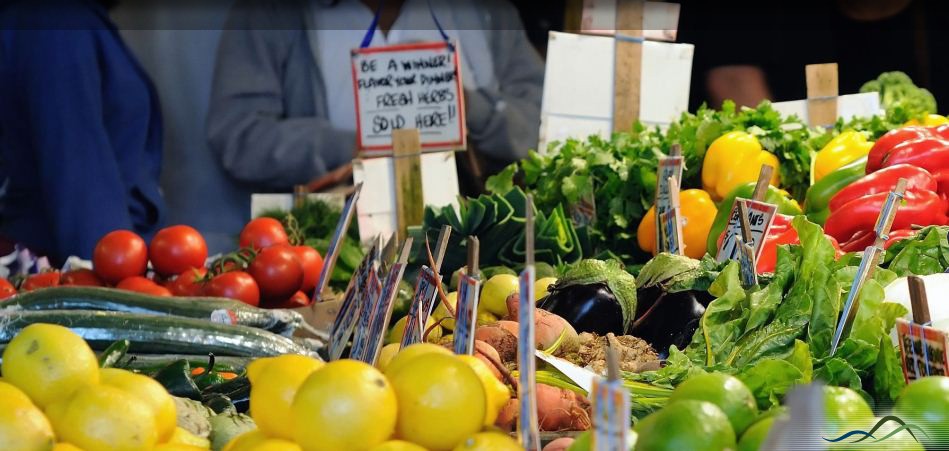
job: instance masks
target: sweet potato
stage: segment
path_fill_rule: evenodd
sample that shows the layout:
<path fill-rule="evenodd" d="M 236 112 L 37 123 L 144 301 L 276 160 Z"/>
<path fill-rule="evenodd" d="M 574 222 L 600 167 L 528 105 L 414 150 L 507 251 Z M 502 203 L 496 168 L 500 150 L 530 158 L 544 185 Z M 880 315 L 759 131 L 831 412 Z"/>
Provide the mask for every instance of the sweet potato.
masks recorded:
<path fill-rule="evenodd" d="M 475 340 L 483 341 L 495 349 L 500 357 L 501 361 L 505 363 L 515 361 L 517 354 L 517 337 L 502 327 L 496 324 L 492 324 L 478 327 L 475 331 Z"/>
<path fill-rule="evenodd" d="M 544 431 L 588 430 L 592 424 L 590 411 L 591 407 L 590 403 L 585 397 L 581 396 L 570 390 L 564 390 L 544 384 L 537 384 L 536 392 L 537 398 L 538 418 L 540 429 Z"/>
<path fill-rule="evenodd" d="M 535 339 L 538 349 L 547 349 L 553 345 L 559 338 L 563 332 L 564 338 L 554 355 L 560 356 L 575 351 L 579 348 L 579 337 L 575 329 L 566 320 L 559 316 L 538 308 L 535 312 Z"/>
<path fill-rule="evenodd" d="M 505 432 L 513 432 L 516 427 L 517 420 L 519 417 L 519 408 L 518 399 L 512 398 L 501 409 L 495 422 L 495 426 Z"/>
<path fill-rule="evenodd" d="M 544 447 L 542 451 L 565 451 L 574 443 L 574 438 L 568 437 L 562 437 L 554 440 L 549 443 Z"/>
<path fill-rule="evenodd" d="M 517 322 L 505 320 L 500 320 L 496 324 L 509 332 L 516 337 L 520 336 L 519 335 L 519 327 Z"/>

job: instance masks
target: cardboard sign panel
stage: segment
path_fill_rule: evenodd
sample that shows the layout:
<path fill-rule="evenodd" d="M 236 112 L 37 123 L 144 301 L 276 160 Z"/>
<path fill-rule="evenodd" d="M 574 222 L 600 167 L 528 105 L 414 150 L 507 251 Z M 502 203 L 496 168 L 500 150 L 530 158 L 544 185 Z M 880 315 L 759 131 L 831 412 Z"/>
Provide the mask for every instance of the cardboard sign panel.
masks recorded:
<path fill-rule="evenodd" d="M 837 97 L 837 116 L 845 121 L 853 119 L 855 117 L 868 117 L 880 114 L 881 110 L 878 93 L 872 92 L 868 93 L 844 95 Z M 802 119 L 805 123 L 809 123 L 808 110 L 808 100 L 795 100 L 793 101 L 776 102 L 772 104 L 773 108 L 784 116 L 795 115 Z"/>
<path fill-rule="evenodd" d="M 416 128 L 420 130 L 423 151 L 464 149 L 466 144 L 463 89 L 457 44 L 439 41 L 422 43 L 353 49 L 352 54 L 352 68 L 357 120 L 357 146 L 362 156 L 391 156 L 393 129 Z"/>
<path fill-rule="evenodd" d="M 949 342 L 946 332 L 933 327 L 912 323 L 899 317 L 896 324 L 896 330 L 899 341 L 903 373 L 907 384 L 913 380 L 928 376 L 946 376 L 949 372 L 947 368 Z"/>

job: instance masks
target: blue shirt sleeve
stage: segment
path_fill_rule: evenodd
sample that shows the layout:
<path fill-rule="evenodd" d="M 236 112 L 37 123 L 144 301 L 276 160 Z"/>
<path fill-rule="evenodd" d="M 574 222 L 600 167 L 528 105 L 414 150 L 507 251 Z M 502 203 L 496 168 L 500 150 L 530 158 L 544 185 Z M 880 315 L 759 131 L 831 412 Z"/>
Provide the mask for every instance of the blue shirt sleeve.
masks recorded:
<path fill-rule="evenodd" d="M 88 256 L 101 236 L 114 229 L 131 229 L 132 224 L 126 199 L 126 188 L 105 126 L 103 106 L 104 84 L 102 69 L 104 63 L 98 39 L 109 38 L 107 30 L 24 30 L 13 46 L 19 79 L 18 84 L 24 93 L 22 109 L 27 118 L 44 204 L 36 207 L 45 209 L 55 241 L 48 246 L 57 255 L 73 255 Z"/>

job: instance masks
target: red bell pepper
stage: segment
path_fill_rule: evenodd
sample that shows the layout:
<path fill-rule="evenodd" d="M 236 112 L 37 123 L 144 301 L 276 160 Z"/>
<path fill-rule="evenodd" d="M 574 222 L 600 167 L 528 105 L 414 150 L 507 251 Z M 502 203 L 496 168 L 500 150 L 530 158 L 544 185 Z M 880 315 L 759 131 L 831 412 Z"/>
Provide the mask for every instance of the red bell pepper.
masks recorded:
<path fill-rule="evenodd" d="M 931 191 L 936 191 L 937 183 L 933 177 L 927 170 L 908 164 L 901 164 L 884 168 L 871 174 L 866 175 L 837 192 L 831 199 L 828 205 L 831 213 L 852 200 L 872 194 L 891 191 L 896 185 L 900 178 L 905 178 L 907 182 L 906 190 L 921 189 Z"/>
<path fill-rule="evenodd" d="M 870 173 L 874 172 L 882 167 L 882 162 L 891 149 L 897 145 L 907 141 L 917 140 L 933 136 L 932 132 L 929 128 L 921 126 L 910 126 L 892 130 L 880 137 L 874 144 L 869 152 L 866 167 L 866 173 Z"/>
<path fill-rule="evenodd" d="M 933 135 L 945 139 L 949 139 L 949 124 L 944 124 L 934 127 L 930 127 L 930 130 Z"/>
<path fill-rule="evenodd" d="M 888 155 L 883 164 L 886 167 L 902 164 L 908 164 L 925 169 L 931 173 L 936 181 L 939 192 L 945 194 L 949 193 L 949 141 L 931 138 L 923 140 L 901 144 L 893 149 Z"/>
<path fill-rule="evenodd" d="M 777 247 L 781 245 L 793 245 L 800 244 L 800 240 L 796 230 L 791 226 L 792 216 L 780 214 L 775 214 L 774 220 L 762 245 L 761 253 L 756 261 L 756 272 L 760 274 L 767 273 L 773 273 L 776 267 L 777 253 Z M 830 240 L 836 251 L 836 258 L 842 254 L 838 241 L 831 236 L 824 234 Z M 724 238 L 724 231 L 719 238 L 719 246 Z"/>
<path fill-rule="evenodd" d="M 863 250 L 874 242 L 875 238 L 875 233 L 871 230 L 861 230 L 854 235 L 851 239 L 845 242 L 840 245 L 841 250 L 845 252 L 858 252 Z"/>
<path fill-rule="evenodd" d="M 825 223 L 825 232 L 842 242 L 848 242 L 860 231 L 872 231 L 888 196 L 888 192 L 880 192 L 852 200 L 832 212 Z M 892 227 L 896 229 L 908 229 L 912 224 L 927 225 L 946 225 L 946 201 L 934 192 L 927 190 L 915 189 L 906 191 L 903 204 L 898 208 Z"/>
<path fill-rule="evenodd" d="M 884 249 L 887 249 L 893 244 L 904 239 L 913 237 L 917 234 L 917 230 L 909 229 L 901 229 L 899 230 L 892 230 L 888 235 L 888 237 L 884 244 Z"/>

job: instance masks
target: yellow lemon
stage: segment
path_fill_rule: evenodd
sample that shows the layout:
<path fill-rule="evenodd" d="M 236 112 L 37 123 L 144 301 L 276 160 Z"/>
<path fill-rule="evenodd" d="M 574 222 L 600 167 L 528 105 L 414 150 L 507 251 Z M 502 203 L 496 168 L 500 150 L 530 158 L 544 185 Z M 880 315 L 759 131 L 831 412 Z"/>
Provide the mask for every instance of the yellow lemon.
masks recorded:
<path fill-rule="evenodd" d="M 157 442 L 157 432 L 155 414 L 149 405 L 137 397 L 117 388 L 103 385 L 80 387 L 69 400 L 56 408 L 61 410 L 55 415 L 50 416 L 58 438 L 88 450 L 116 451 L 152 449 Z"/>
<path fill-rule="evenodd" d="M 84 340 L 67 328 L 55 325 L 37 323 L 28 326 L 9 342 L 2 356 L 2 372 L 6 381 L 16 386 L 29 396 L 37 406 L 43 408 L 55 400 L 66 398 L 82 385 L 98 383 L 99 368 L 96 356 Z"/>
<path fill-rule="evenodd" d="M 506 274 L 496 274 L 485 282 L 482 288 L 479 300 L 479 310 L 487 311 L 500 317 L 508 315 L 506 300 L 511 294 L 519 291 L 519 280 L 517 276 Z"/>
<path fill-rule="evenodd" d="M 387 374 L 398 399 L 398 422 L 396 428 L 399 437 L 433 450 L 449 450 L 466 437 L 482 429 L 485 417 L 486 405 L 485 391 L 477 374 L 466 363 L 452 355 L 432 353 L 413 358 L 410 364 L 401 366 Z"/>
<path fill-rule="evenodd" d="M 395 356 L 399 353 L 400 347 L 401 347 L 399 343 L 391 343 L 384 346 L 381 350 L 378 358 L 375 365 L 377 369 L 384 372 L 386 368 Z"/>
<path fill-rule="evenodd" d="M 165 442 L 175 433 L 177 424 L 177 415 L 174 400 L 162 385 L 150 377 L 115 368 L 108 368 L 100 370 L 100 380 L 102 384 L 118 388 L 134 396 L 149 405 L 155 415 L 159 442 Z"/>
<path fill-rule="evenodd" d="M 480 307 L 477 315 L 476 322 L 477 326 L 479 326 L 496 323 L 500 318 L 492 313 L 485 311 L 480 311 Z"/>
<path fill-rule="evenodd" d="M 248 448 L 248 451 L 301 451 L 302 449 L 300 446 L 293 442 L 281 439 L 277 439 L 271 438 L 272 439 L 267 439 Z"/>
<path fill-rule="evenodd" d="M 291 440 L 293 436 L 293 428 L 294 417 L 290 415 L 290 407 L 300 385 L 314 372 L 322 367 L 324 363 L 312 358 L 299 355 L 284 355 L 270 359 L 251 379 L 250 408 L 250 414 L 261 431 L 270 437 Z"/>
<path fill-rule="evenodd" d="M 523 449 L 516 440 L 505 434 L 497 432 L 482 432 L 473 435 L 465 439 L 454 448 L 454 451 L 519 451 Z"/>
<path fill-rule="evenodd" d="M 210 449 L 209 447 L 203 447 L 191 445 L 182 444 L 174 443 L 166 443 L 162 444 L 158 444 L 152 451 L 206 451 Z"/>
<path fill-rule="evenodd" d="M 45 451 L 54 445 L 54 435 L 52 427 L 42 411 L 32 403 L 24 393 L 12 385 L 4 382 L 0 382 L 0 450 L 9 451 Z"/>
<path fill-rule="evenodd" d="M 206 438 L 198 436 L 180 427 L 175 427 L 174 431 L 170 438 L 168 439 L 167 444 L 173 444 L 189 446 L 195 446 L 201 448 L 210 448 L 211 444 L 209 440 Z"/>
<path fill-rule="evenodd" d="M 248 451 L 258 444 L 263 442 L 268 439 L 266 435 L 258 429 L 252 429 L 235 437 L 225 445 L 222 451 Z"/>
<path fill-rule="evenodd" d="M 395 357 L 388 363 L 385 369 L 385 374 L 389 375 L 407 362 L 419 356 L 431 353 L 448 355 L 452 355 L 451 351 L 444 347 L 429 343 L 419 343 L 411 345 L 397 353 Z"/>
<path fill-rule="evenodd" d="M 440 326 L 450 331 L 454 329 L 455 321 L 451 314 L 439 298 L 436 298 L 437 305 L 432 314 L 431 317 L 436 321 L 442 320 Z M 457 307 L 457 300 L 458 292 L 450 292 L 445 296 L 454 311 Z"/>
<path fill-rule="evenodd" d="M 385 344 L 400 343 L 404 334 L 405 325 L 407 321 L 407 317 L 402 317 L 389 330 L 384 341 Z M 432 329 L 428 335 L 426 341 L 430 343 L 436 343 L 442 336 L 442 331 L 440 326 L 432 327 L 435 323 L 433 316 L 429 316 L 424 329 L 420 330 L 420 334 L 424 335 L 425 331 L 431 328 Z"/>
<path fill-rule="evenodd" d="M 67 443 L 56 443 L 53 447 L 51 451 L 83 451 L 83 450 L 71 444 Z"/>
<path fill-rule="evenodd" d="M 340 450 L 365 450 L 385 441 L 392 435 L 396 424 L 397 405 L 395 392 L 383 374 L 368 364 L 352 360 L 340 360 L 328 364 L 311 375 L 299 389 L 292 405 L 291 414 L 295 419 L 295 441 L 307 451 Z"/>
<path fill-rule="evenodd" d="M 536 302 L 548 295 L 548 287 L 553 284 L 557 282 L 557 278 L 551 277 L 547 277 L 536 280 L 534 286 L 535 296 L 535 302 Z"/>
<path fill-rule="evenodd" d="M 457 357 L 460 359 L 474 370 L 481 382 L 486 394 L 486 408 L 484 422 L 484 426 L 489 426 L 494 425 L 500 411 L 511 397 L 510 390 L 494 375 L 485 362 L 471 355 L 462 355 Z"/>
<path fill-rule="evenodd" d="M 379 445 L 371 449 L 370 451 L 427 451 L 426 449 L 416 444 L 401 440 L 390 440 Z"/>

